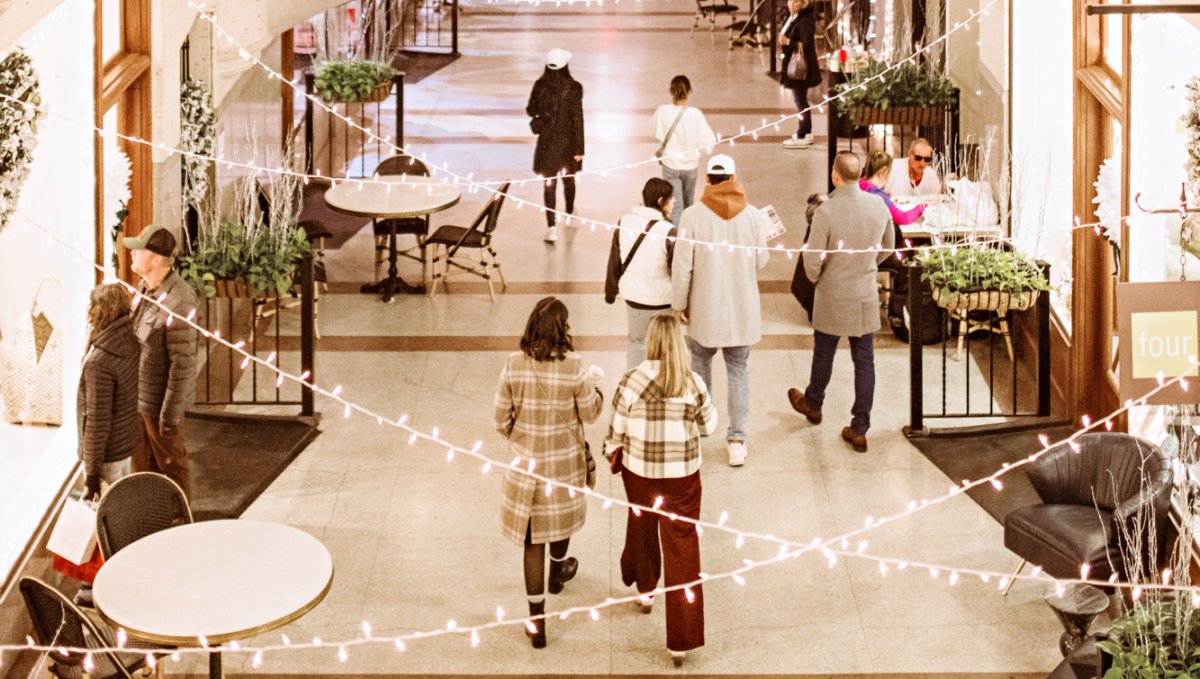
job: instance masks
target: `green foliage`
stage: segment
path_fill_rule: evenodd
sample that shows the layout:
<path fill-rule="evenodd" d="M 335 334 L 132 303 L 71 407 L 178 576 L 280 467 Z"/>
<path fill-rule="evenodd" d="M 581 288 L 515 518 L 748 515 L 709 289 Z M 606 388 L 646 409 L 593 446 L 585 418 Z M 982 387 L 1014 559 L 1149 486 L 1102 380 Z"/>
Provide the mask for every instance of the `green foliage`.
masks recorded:
<path fill-rule="evenodd" d="M 269 291 L 284 294 L 291 288 L 296 264 L 309 246 L 304 229 L 273 230 L 261 227 L 247 228 L 235 222 L 222 222 L 214 231 L 195 245 L 193 252 L 179 258 L 181 274 L 194 288 L 212 297 L 216 292 L 213 282 L 218 279 L 247 281 L 258 293 Z"/>
<path fill-rule="evenodd" d="M 367 99 L 376 85 L 390 80 L 397 73 L 390 64 L 378 61 L 362 60 L 329 60 L 320 64 L 315 73 L 315 83 L 319 96 L 324 100 L 330 102 L 352 103 Z"/>
<path fill-rule="evenodd" d="M 1104 679 L 1136 679 L 1166 677 L 1200 679 L 1200 622 L 1185 593 L 1177 593 L 1158 600 L 1152 600 L 1139 604 L 1129 613 L 1115 621 L 1109 631 L 1108 639 L 1097 643 L 1098 647 L 1112 657 L 1112 667 L 1103 674 Z"/>
<path fill-rule="evenodd" d="M 1041 271 L 1030 259 L 1015 252 L 994 247 L 980 247 L 965 246 L 955 249 L 943 249 L 925 250 L 918 255 L 917 261 L 924 269 L 921 279 L 952 294 L 990 290 L 1009 292 L 1019 301 L 1025 292 L 1035 290 L 1042 291 L 1049 290 L 1049 283 Z"/>
<path fill-rule="evenodd" d="M 860 70 L 848 81 L 837 89 L 844 95 L 836 102 L 840 111 L 847 114 L 852 107 L 859 106 L 887 109 L 892 107 L 949 105 L 953 103 L 955 89 L 949 79 L 929 66 L 906 61 L 884 74 L 891 66 L 883 61 L 871 60 L 866 67 Z"/>

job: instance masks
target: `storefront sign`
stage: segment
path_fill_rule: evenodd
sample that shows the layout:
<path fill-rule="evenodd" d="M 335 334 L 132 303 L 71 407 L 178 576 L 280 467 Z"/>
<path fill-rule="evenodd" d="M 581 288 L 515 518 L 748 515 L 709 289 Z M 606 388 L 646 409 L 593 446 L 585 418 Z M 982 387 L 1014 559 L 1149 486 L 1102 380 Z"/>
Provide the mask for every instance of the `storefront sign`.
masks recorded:
<path fill-rule="evenodd" d="M 1117 286 L 1120 400 L 1124 401 L 1142 398 L 1159 384 L 1159 380 L 1170 380 L 1181 375 L 1190 378 L 1200 376 L 1196 363 L 1200 358 L 1200 282 L 1171 282 L 1167 283 L 1124 283 Z M 1145 400 L 1150 405 L 1200 403 L 1200 380 L 1189 380 L 1187 390 L 1177 384 L 1165 388 Z"/>

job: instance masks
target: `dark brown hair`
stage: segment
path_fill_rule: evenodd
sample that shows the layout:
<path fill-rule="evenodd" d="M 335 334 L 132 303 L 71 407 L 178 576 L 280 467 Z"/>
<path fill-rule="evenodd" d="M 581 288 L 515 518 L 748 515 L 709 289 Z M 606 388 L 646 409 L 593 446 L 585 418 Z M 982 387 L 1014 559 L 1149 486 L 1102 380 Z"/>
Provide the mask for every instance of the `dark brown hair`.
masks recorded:
<path fill-rule="evenodd" d="M 684 75 L 677 75 L 672 80 L 670 86 L 670 93 L 675 103 L 686 100 L 692 91 L 689 79 Z"/>
<path fill-rule="evenodd" d="M 644 206 L 663 212 L 665 218 L 668 216 L 664 209 L 666 203 L 673 195 L 673 187 L 669 182 L 661 178 L 655 177 L 648 179 L 642 191 L 642 200 Z"/>
<path fill-rule="evenodd" d="M 556 360 L 563 360 L 568 352 L 573 351 L 573 340 L 569 332 L 568 311 L 565 305 L 555 297 L 551 296 L 539 300 L 528 318 L 524 333 L 520 341 L 520 349 L 527 357 L 540 362 Z"/>

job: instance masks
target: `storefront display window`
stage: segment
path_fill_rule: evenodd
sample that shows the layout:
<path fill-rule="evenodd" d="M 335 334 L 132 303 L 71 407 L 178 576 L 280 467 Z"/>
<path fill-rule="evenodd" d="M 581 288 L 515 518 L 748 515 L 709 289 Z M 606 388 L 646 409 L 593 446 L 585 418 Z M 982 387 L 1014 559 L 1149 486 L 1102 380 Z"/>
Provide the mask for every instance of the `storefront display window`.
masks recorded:
<path fill-rule="evenodd" d="M 54 112 L 40 120 L 29 174 L 23 183 L 17 208 L 0 238 L 0 352 L 11 358 L 26 350 L 24 336 L 34 337 L 34 378 L 23 374 L 0 410 L 0 565 L 0 579 L 8 574 L 76 463 L 74 396 L 85 340 L 86 299 L 96 277 L 89 263 L 55 242 L 57 238 L 86 256 L 95 249 L 93 139 L 90 121 L 93 117 L 92 0 L 65 0 L 13 44 L 0 46 L 0 58 L 20 45 L 30 55 L 40 83 L 43 110 Z M 21 385 L 37 393 L 31 400 L 22 396 Z M 14 362 L 1 360 L 12 380 Z M 37 424 L 15 423 L 9 419 L 30 420 Z M 19 401 L 19 408 L 8 409 L 9 401 Z M 64 43 L 80 49 L 63 50 Z"/>

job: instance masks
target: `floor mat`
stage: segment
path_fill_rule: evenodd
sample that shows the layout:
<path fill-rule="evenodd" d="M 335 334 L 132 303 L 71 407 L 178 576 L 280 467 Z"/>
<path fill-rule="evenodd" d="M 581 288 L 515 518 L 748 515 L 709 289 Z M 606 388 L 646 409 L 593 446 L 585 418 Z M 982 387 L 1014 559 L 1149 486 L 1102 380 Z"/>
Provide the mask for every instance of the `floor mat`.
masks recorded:
<path fill-rule="evenodd" d="M 314 425 L 294 420 L 269 418 L 235 419 L 199 414 L 189 414 L 187 422 L 187 443 L 191 468 L 191 506 L 195 520 L 238 518 L 288 465 L 320 433 Z"/>
<path fill-rule="evenodd" d="M 393 67 L 404 73 L 405 84 L 414 84 L 433 74 L 457 60 L 459 55 L 440 53 L 403 52 L 397 55 L 392 62 Z"/>
<path fill-rule="evenodd" d="M 975 480 L 993 473 L 1005 463 L 1013 463 L 1041 449 L 1038 434 L 1046 434 L 1051 443 L 1066 439 L 1074 430 L 1069 426 L 1059 426 L 1040 430 L 967 437 L 930 437 L 909 439 L 916 448 L 955 483 L 961 483 L 964 479 Z M 968 495 L 1002 525 L 1008 512 L 1021 507 L 1039 503 L 1039 498 L 1025 473 L 1019 469 L 1004 474 L 1001 478 L 1005 488 L 999 493 L 989 484 L 968 490 Z"/>

